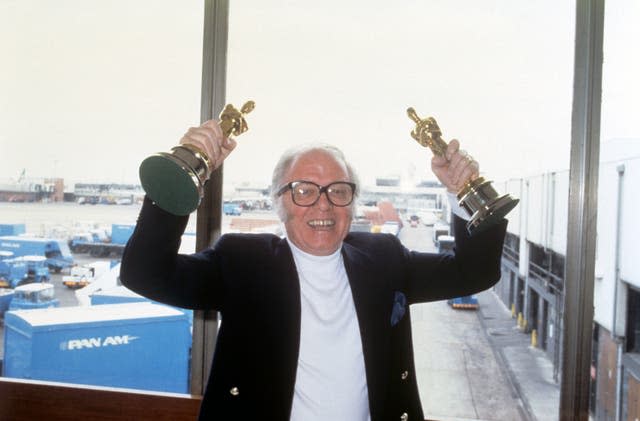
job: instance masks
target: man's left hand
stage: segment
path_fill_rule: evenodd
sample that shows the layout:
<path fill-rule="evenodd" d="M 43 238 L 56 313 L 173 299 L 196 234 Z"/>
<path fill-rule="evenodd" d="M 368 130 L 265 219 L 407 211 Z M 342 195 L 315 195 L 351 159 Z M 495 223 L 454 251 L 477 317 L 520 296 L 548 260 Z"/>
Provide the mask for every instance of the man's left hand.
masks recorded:
<path fill-rule="evenodd" d="M 479 164 L 468 154 L 460 148 L 459 140 L 453 139 L 449 143 L 444 157 L 434 155 L 431 162 L 431 166 L 432 170 L 442 184 L 446 186 L 449 191 L 457 193 L 461 190 L 467 182 L 476 178 L 479 176 Z"/>

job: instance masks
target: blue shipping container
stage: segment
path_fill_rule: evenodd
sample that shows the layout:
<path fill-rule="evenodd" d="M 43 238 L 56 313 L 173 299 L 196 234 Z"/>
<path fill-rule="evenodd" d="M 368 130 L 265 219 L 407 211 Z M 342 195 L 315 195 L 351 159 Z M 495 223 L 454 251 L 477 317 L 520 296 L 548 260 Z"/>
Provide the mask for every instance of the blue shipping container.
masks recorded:
<path fill-rule="evenodd" d="M 93 306 L 10 311 L 5 314 L 4 363 L 4 376 L 18 378 L 182 393 L 189 393 L 189 367 L 191 340 L 189 323 L 184 313 L 167 306 L 144 302 Z"/>
<path fill-rule="evenodd" d="M 111 243 L 116 244 L 122 244 L 122 245 L 126 244 L 135 229 L 135 225 L 119 224 L 112 224 L 111 239 Z"/>
<path fill-rule="evenodd" d="M 159 304 L 161 304 L 138 294 L 124 286 L 120 285 L 115 287 L 104 290 L 100 290 L 92 294 L 90 298 L 91 305 L 117 304 L 121 303 L 142 302 L 153 302 Z M 172 307 L 186 314 L 189 320 L 190 326 L 193 324 L 193 310 L 176 307 Z"/>
<path fill-rule="evenodd" d="M 138 294 L 123 286 L 118 286 L 104 290 L 100 290 L 90 295 L 91 305 L 117 304 L 121 303 L 144 302 L 152 302 L 150 299 Z"/>
<path fill-rule="evenodd" d="M 7 236 L 20 235 L 26 233 L 26 228 L 25 224 L 19 223 L 15 224 L 0 224 L 0 236 Z"/>
<path fill-rule="evenodd" d="M 0 251 L 7 251 L 13 253 L 13 257 L 30 256 L 30 255 L 46 257 L 46 264 L 53 271 L 58 272 L 73 265 L 74 261 L 71 252 L 67 243 L 62 240 L 43 238 L 12 236 L 0 236 Z"/>

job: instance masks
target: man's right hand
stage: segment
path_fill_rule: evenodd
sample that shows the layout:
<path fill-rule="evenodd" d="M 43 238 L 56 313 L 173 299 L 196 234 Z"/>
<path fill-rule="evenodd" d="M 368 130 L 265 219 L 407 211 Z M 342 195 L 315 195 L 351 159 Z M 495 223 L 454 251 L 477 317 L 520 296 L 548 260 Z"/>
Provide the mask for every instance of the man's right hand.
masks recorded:
<path fill-rule="evenodd" d="M 206 154 L 209 159 L 211 167 L 210 170 L 213 171 L 219 167 L 226 158 L 233 150 L 237 144 L 235 140 L 224 136 L 221 129 L 215 120 L 208 120 L 198 127 L 191 127 L 180 140 L 180 145 L 191 145 Z"/>

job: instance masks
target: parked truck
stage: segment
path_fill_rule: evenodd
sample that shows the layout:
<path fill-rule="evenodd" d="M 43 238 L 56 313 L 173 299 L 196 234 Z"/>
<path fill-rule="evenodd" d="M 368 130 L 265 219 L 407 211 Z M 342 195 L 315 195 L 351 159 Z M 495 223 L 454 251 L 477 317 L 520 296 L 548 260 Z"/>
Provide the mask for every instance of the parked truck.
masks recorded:
<path fill-rule="evenodd" d="M 171 307 L 147 302 L 120 304 L 108 304 L 83 307 L 64 307 L 44 309 L 8 311 L 5 315 L 5 330 L 3 376 L 12 378 L 40 380 L 180 393 L 189 393 L 189 369 L 191 338 L 189 323 L 185 314 Z"/>
<path fill-rule="evenodd" d="M 479 303 L 477 299 L 474 295 L 468 295 L 470 296 L 456 297 L 457 298 L 447 300 L 447 302 L 452 308 L 456 309 L 473 310 L 477 310 L 479 306 Z"/>
<path fill-rule="evenodd" d="M 71 289 L 76 289 L 85 287 L 101 276 L 103 274 L 115 266 L 119 262 L 116 260 L 110 261 L 98 261 L 87 264 L 74 266 L 70 271 L 70 274 L 62 277 L 62 284 Z"/>
<path fill-rule="evenodd" d="M 106 257 L 113 256 L 120 257 L 128 240 L 133 232 L 135 225 L 129 224 L 112 224 L 111 229 L 111 233 L 108 235 L 98 230 L 76 234 L 69 240 L 68 244 L 71 251 L 75 253 L 88 253 L 94 257 Z"/>
<path fill-rule="evenodd" d="M 234 215 L 238 216 L 242 214 L 242 208 L 239 204 L 232 202 L 224 202 L 223 205 L 223 213 L 226 215 Z"/>
<path fill-rule="evenodd" d="M 4 318 L 4 313 L 8 310 L 14 295 L 14 290 L 9 288 L 0 288 L 0 318 Z"/>
<path fill-rule="evenodd" d="M 0 260 L 0 288 L 14 288 L 19 285 L 28 281 L 28 268 L 26 263 L 10 258 Z"/>
<path fill-rule="evenodd" d="M 439 224 L 434 224 L 433 227 L 432 231 L 433 233 L 432 238 L 434 243 L 438 248 L 439 246 L 439 238 L 442 236 L 446 236 L 445 239 L 447 240 L 452 238 L 454 238 L 449 236 L 450 230 L 450 226 L 446 224 L 445 224 L 437 223 Z"/>
<path fill-rule="evenodd" d="M 49 308 L 59 306 L 59 301 L 55 296 L 54 284 L 44 282 L 46 283 L 32 283 L 19 286 L 14 289 L 14 294 L 9 306 L 9 310 L 23 310 Z"/>
<path fill-rule="evenodd" d="M 44 256 L 46 259 L 46 264 L 50 270 L 58 273 L 63 269 L 73 266 L 74 260 L 66 241 L 55 239 L 20 236 L 0 236 L 0 251 L 5 251 L 12 252 L 14 257 L 31 256 Z"/>
<path fill-rule="evenodd" d="M 48 282 L 51 278 L 50 272 L 49 268 L 47 264 L 47 258 L 44 256 L 26 255 L 28 256 L 23 256 L 12 259 L 9 261 L 16 262 L 24 262 L 27 267 L 27 272 L 28 278 L 27 282 Z"/>

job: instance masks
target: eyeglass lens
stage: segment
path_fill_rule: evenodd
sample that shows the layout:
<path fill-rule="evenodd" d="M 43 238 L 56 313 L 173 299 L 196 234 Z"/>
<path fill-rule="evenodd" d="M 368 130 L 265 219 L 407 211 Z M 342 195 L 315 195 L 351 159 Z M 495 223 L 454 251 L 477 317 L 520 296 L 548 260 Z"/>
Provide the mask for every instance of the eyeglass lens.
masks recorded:
<path fill-rule="evenodd" d="M 318 200 L 321 193 L 325 191 L 328 199 L 334 206 L 345 206 L 352 202 L 353 196 L 353 190 L 351 184 L 340 182 L 333 183 L 323 188 L 313 183 L 300 182 L 294 184 L 292 187 L 292 196 L 294 203 L 300 206 L 311 206 Z"/>

